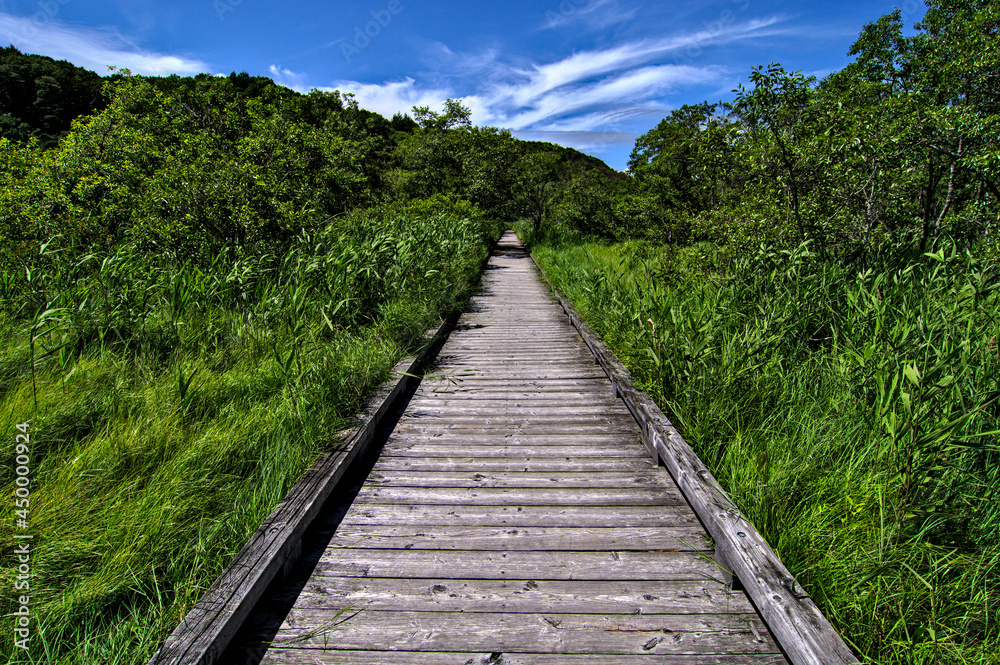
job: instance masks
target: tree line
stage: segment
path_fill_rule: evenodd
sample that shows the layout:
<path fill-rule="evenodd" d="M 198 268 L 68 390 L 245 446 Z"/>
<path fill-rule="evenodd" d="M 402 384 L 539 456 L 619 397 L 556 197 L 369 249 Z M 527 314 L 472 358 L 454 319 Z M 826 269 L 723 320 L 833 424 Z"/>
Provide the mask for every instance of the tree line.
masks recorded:
<path fill-rule="evenodd" d="M 350 94 L 314 90 L 303 95 L 246 72 L 225 77 L 142 77 L 119 71 L 95 89 L 92 73 L 44 57 L 24 55 L 12 47 L 0 52 L 0 72 L 20 71 L 3 77 L 2 137 L 0 143 L 0 264 L 7 269 L 29 263 L 46 242 L 50 251 L 102 251 L 128 243 L 145 252 L 184 258 L 215 256 L 222 246 L 244 251 L 283 251 L 300 232 L 318 229 L 353 210 L 417 201 L 440 207 L 471 205 L 478 215 L 511 223 L 523 216 L 542 218 L 550 185 L 543 184 L 540 196 L 534 182 L 621 177 L 598 160 L 551 144 L 518 141 L 505 129 L 473 127 L 469 109 L 450 99 L 441 113 L 423 107 L 388 119 L 361 108 Z M 52 70 L 65 74 L 54 84 L 68 99 L 90 99 L 86 114 L 69 105 L 49 119 L 44 90 Z"/>
<path fill-rule="evenodd" d="M 359 207 L 425 199 L 466 201 L 488 216 L 510 223 L 529 218 L 536 234 L 559 229 L 610 239 L 645 237 L 681 244 L 705 240 L 726 246 L 793 245 L 807 239 L 827 253 L 852 253 L 886 241 L 910 241 L 924 251 L 942 234 L 967 242 L 985 239 L 995 247 L 1000 205 L 1000 4 L 994 0 L 928 0 L 926 14 L 907 36 L 899 9 L 865 26 L 850 50 L 851 64 L 819 81 L 776 63 L 755 67 L 730 102 L 684 105 L 638 139 L 624 175 L 572 149 L 514 139 L 507 130 L 472 126 L 469 110 L 451 99 L 440 113 L 425 107 L 387 119 L 361 108 L 350 94 L 315 91 L 303 95 L 249 74 L 154 78 L 115 73 L 99 89 L 95 74 L 44 57 L 23 55 L 11 46 L 0 54 L 0 165 L 0 234 L 8 267 L 54 236 L 62 242 L 110 246 L 129 238 L 149 250 L 208 256 L 221 245 L 280 247 L 300 231 Z"/>
<path fill-rule="evenodd" d="M 928 0 L 926 14 L 907 37 L 899 9 L 865 26 L 848 53 L 855 58 L 848 66 L 818 81 L 776 63 L 752 68 L 748 85 L 737 88 L 733 102 L 686 105 L 676 110 L 637 141 L 629 163 L 631 178 L 619 194 L 606 231 L 610 235 L 633 235 L 649 230 L 672 241 L 704 240 L 755 245 L 765 240 L 789 244 L 812 238 L 816 246 L 835 252 L 857 251 L 886 240 L 911 240 L 923 251 L 944 234 L 967 242 L 997 236 L 1000 190 L 1000 3 L 988 0 Z"/>

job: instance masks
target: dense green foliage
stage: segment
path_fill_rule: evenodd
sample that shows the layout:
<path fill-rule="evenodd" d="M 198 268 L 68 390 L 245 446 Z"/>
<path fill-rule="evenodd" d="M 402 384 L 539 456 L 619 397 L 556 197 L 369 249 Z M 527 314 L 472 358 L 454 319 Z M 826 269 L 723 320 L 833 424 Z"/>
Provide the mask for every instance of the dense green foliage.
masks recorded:
<path fill-rule="evenodd" d="M 43 56 L 25 55 L 12 46 L 0 49 L 0 137 L 20 141 L 36 138 L 42 146 L 50 147 L 69 130 L 72 119 L 104 107 L 105 102 L 102 92 L 103 81 L 98 74 L 76 67 L 65 61 L 57 61 Z"/>
<path fill-rule="evenodd" d="M 636 142 L 627 182 L 597 182 L 590 196 L 610 203 L 584 225 L 568 217 L 518 227 L 552 277 L 667 412 L 726 489 L 867 663 L 983 663 L 1000 661 L 1000 474 L 1000 349 L 1000 305 L 998 156 L 1000 152 L 1000 2 L 932 0 L 914 35 L 905 36 L 898 10 L 865 27 L 851 51 L 855 62 L 818 82 L 774 64 L 754 69 L 732 103 L 680 107 Z"/>
<path fill-rule="evenodd" d="M 416 108 L 418 122 L 401 115 L 390 120 L 359 108 L 350 96 L 314 91 L 305 96 L 249 75 L 149 78 L 118 75 L 106 85 L 107 109 L 75 120 L 72 131 L 56 145 L 0 139 L 0 267 L 14 273 L 42 243 L 55 242 L 54 248 L 107 249 L 132 241 L 144 252 L 207 259 L 224 247 L 264 247 L 280 253 L 301 228 L 317 228 L 333 217 L 358 207 L 441 195 L 470 201 L 490 217 L 510 222 L 539 208 L 538 198 L 531 190 L 539 154 L 552 161 L 553 179 L 562 180 L 598 171 L 603 178 L 612 172 L 605 165 L 566 148 L 518 141 L 502 130 L 471 127 L 468 110 L 451 100 L 444 114 Z M 4 83 L 22 96 L 31 94 L 31 87 L 13 78 Z M 49 59 L 18 55 L 33 67 L 41 67 Z"/>

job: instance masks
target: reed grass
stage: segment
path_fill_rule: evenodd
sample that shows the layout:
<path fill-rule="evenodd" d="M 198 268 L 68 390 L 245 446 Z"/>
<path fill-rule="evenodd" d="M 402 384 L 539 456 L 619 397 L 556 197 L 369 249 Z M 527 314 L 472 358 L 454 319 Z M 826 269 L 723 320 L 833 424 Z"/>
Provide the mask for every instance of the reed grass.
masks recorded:
<path fill-rule="evenodd" d="M 808 244 L 786 251 L 766 250 L 735 258 L 708 244 L 679 248 L 636 241 L 612 245 L 550 238 L 531 247 L 557 286 L 593 325 L 679 428 L 735 500 L 866 663 L 1000 663 L 1000 486 L 997 400 L 1000 372 L 1000 276 L 996 266 L 949 242 L 925 256 L 903 246 L 886 247 L 851 260 L 829 261 L 812 253 Z"/>
<path fill-rule="evenodd" d="M 502 230 L 482 219 L 437 212 L 416 215 L 401 208 L 354 213 L 298 238 L 284 255 L 222 253 L 205 262 L 146 254 L 126 244 L 101 255 L 41 250 L 26 275 L 4 274 L 0 331 L 0 494 L 13 497 L 16 424 L 30 421 L 32 494 L 30 500 L 32 637 L 29 651 L 13 648 L 12 620 L 4 619 L 0 628 L 0 660 L 13 663 L 112 664 L 133 665 L 147 660 L 308 466 L 331 445 L 395 363 L 421 343 L 423 332 L 464 301 L 477 281 L 490 243 Z M 16 569 L 13 520 L 0 522 L 0 587 L 13 590 Z M 2 614 L 13 612 L 13 598 L 4 594 Z"/>

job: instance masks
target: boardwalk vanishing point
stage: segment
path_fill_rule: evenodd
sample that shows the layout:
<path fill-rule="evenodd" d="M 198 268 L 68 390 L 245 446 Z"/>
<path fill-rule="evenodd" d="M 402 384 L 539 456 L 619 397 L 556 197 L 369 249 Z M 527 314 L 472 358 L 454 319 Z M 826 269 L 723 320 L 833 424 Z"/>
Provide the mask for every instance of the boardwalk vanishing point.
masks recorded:
<path fill-rule="evenodd" d="M 309 567 L 273 585 L 219 662 L 279 664 L 420 665 L 587 665 L 774 664 L 790 662 L 854 662 L 843 643 L 829 651 L 838 658 L 794 656 L 795 635 L 779 646 L 784 624 L 824 624 L 823 617 L 801 620 L 784 608 L 759 612 L 718 561 L 705 521 L 665 467 L 654 463 L 644 431 L 540 277 L 538 269 L 511 231 L 499 241 L 487 266 L 480 291 L 453 330 L 402 413 L 352 500 L 344 500 Z M 753 573 L 760 585 L 783 584 L 781 574 Z"/>

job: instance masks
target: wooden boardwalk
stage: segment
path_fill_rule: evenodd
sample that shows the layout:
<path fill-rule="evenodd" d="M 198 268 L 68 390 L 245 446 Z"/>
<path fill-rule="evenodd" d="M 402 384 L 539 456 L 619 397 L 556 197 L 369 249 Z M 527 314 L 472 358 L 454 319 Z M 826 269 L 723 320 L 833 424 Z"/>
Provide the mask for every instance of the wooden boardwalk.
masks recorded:
<path fill-rule="evenodd" d="M 601 664 L 772 664 L 786 661 L 744 593 L 727 587 L 703 528 L 666 470 L 653 465 L 635 422 L 540 279 L 535 267 L 512 233 L 503 237 L 484 275 L 483 288 L 442 349 L 437 364 L 422 381 L 368 477 L 340 523 L 261 662 L 428 665 Z"/>

